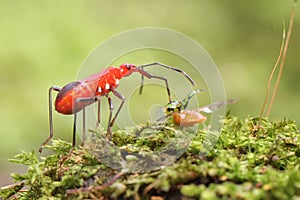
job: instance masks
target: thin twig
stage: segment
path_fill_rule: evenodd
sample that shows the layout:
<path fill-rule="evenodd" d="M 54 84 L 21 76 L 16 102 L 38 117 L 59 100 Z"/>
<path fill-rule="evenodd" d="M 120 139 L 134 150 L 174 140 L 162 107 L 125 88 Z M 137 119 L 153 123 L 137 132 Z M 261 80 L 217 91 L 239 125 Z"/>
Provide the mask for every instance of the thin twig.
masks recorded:
<path fill-rule="evenodd" d="M 275 85 L 270 102 L 267 111 L 265 118 L 266 117 L 268 118 L 277 93 L 282 74 L 285 60 L 291 35 L 293 26 L 295 13 L 296 1 L 294 1 L 290 17 L 288 32 L 286 37 L 285 29 L 285 25 L 283 28 L 283 33 L 282 42 L 279 54 L 275 64 L 270 75 L 267 86 L 266 93 L 263 105 L 260 114 L 260 119 L 258 123 L 258 127 L 260 126 L 261 120 L 268 101 L 270 88 L 271 86 L 271 82 L 276 70 L 279 63 L 280 61 L 280 66 L 277 79 Z"/>
<path fill-rule="evenodd" d="M 285 61 L 285 60 L 287 53 L 289 43 L 292 31 L 294 20 L 296 4 L 295 2 L 292 8 L 289 24 L 289 26 L 287 34 L 286 41 L 284 46 L 283 53 L 280 65 L 280 67 L 278 75 L 275 86 L 271 100 L 266 114 L 266 117 L 268 117 L 270 112 L 277 93 L 282 74 Z"/>
<path fill-rule="evenodd" d="M 283 24 L 283 30 L 282 41 L 280 51 L 278 57 L 274 66 L 271 73 L 269 78 L 264 101 L 260 114 L 260 120 L 262 117 L 264 112 L 269 96 L 269 92 L 271 84 L 271 81 L 273 77 L 278 65 L 280 60 L 281 60 L 282 54 L 284 48 L 286 36 L 285 29 L 285 24 Z"/>
<path fill-rule="evenodd" d="M 120 172 L 114 176 L 110 181 L 102 185 L 96 186 L 83 187 L 75 189 L 70 189 L 66 191 L 67 195 L 70 194 L 78 193 L 80 192 L 84 192 L 93 191 L 102 190 L 108 187 L 114 183 L 119 178 L 125 174 L 122 172 Z"/>

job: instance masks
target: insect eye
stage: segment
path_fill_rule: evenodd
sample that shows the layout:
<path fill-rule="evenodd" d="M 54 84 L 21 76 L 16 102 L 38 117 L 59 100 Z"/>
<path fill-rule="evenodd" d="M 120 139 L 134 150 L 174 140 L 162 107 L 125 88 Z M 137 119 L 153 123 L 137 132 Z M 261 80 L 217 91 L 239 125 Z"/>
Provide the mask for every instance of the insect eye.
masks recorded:
<path fill-rule="evenodd" d="M 131 65 L 129 64 L 127 64 L 125 65 L 128 70 L 132 69 L 131 68 Z"/>
<path fill-rule="evenodd" d="M 169 107 L 168 109 L 167 107 L 167 112 L 171 112 L 172 111 L 173 113 L 174 109 Z"/>

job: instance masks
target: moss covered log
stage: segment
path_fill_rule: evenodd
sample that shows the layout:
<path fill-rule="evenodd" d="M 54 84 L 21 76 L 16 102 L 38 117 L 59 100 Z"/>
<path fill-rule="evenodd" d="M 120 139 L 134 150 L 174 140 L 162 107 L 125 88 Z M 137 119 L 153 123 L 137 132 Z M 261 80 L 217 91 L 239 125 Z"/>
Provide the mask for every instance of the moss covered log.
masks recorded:
<path fill-rule="evenodd" d="M 271 122 L 263 118 L 258 126 L 258 118 L 247 118 L 242 120 L 230 115 L 223 120 L 224 125 L 220 131 L 220 135 L 214 147 L 205 155 L 200 153 L 206 136 L 216 134 L 208 129 L 199 129 L 196 134 L 186 129 L 182 129 L 169 123 L 164 125 L 154 125 L 149 123 L 116 131 L 112 142 L 107 142 L 101 131 L 93 130 L 92 135 L 98 135 L 93 143 L 89 142 L 85 147 L 74 149 L 68 158 L 67 156 L 71 148 L 71 144 L 60 140 L 54 140 L 47 148 L 51 150 L 51 154 L 45 157 L 39 158 L 39 154 L 34 151 L 30 152 L 22 152 L 10 161 L 28 166 L 28 171 L 24 174 L 12 174 L 15 184 L 1 188 L 0 196 L 4 199 L 92 199 L 294 199 L 300 198 L 300 134 L 294 121 L 286 119 L 279 122 Z M 119 167 L 113 168 L 105 162 L 105 152 L 112 153 L 106 146 L 105 142 L 115 145 L 120 150 L 113 153 L 121 156 L 113 162 L 120 163 Z M 145 158 L 158 163 L 155 169 L 147 171 L 142 169 L 143 163 L 138 163 Z M 184 151 L 175 156 L 174 151 L 179 150 L 185 143 L 178 143 L 182 137 L 190 139 Z M 165 155 L 165 161 L 152 156 L 155 151 L 160 151 L 161 155 Z M 168 146 L 176 138 L 173 151 L 164 151 L 164 147 Z M 137 166 L 141 167 L 135 171 L 129 170 Z M 174 159 L 172 163 L 164 162 L 168 159 Z"/>

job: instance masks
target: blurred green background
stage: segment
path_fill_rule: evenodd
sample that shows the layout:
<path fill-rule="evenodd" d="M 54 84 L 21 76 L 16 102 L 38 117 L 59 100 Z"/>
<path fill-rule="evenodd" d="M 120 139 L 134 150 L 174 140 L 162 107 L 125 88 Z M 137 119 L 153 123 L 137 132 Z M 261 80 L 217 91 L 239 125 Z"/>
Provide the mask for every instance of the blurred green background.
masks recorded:
<path fill-rule="evenodd" d="M 218 66 L 223 78 L 228 98 L 238 98 L 240 102 L 232 107 L 232 112 L 241 117 L 250 116 L 258 116 L 262 105 L 267 81 L 278 54 L 281 42 L 282 28 L 282 22 L 289 20 L 292 2 L 286 0 L 218 1 L 214 0 L 206 1 L 202 0 L 184 1 L 175 0 L 157 1 L 119 1 L 84 0 L 52 1 L 11 1 L 5 0 L 0 2 L 0 89 L 1 93 L 0 104 L 0 185 L 11 183 L 10 172 L 21 172 L 26 170 L 6 161 L 22 149 L 29 151 L 33 148 L 37 149 L 48 135 L 48 113 L 47 96 L 48 88 L 53 85 L 61 86 L 75 79 L 80 66 L 93 48 L 111 36 L 125 30 L 142 27 L 161 27 L 173 29 L 183 33 L 193 38 L 205 48 Z M 297 120 L 299 125 L 300 111 L 299 74 L 300 22 L 300 12 L 297 12 L 285 68 L 277 97 L 270 118 L 276 121 L 285 117 Z M 71 117 L 55 114 L 55 138 L 60 138 L 71 141 Z M 168 59 L 160 60 L 163 56 L 157 56 L 151 61 L 159 61 L 168 64 Z M 148 62 L 139 57 L 137 62 L 129 61 L 139 64 Z"/>

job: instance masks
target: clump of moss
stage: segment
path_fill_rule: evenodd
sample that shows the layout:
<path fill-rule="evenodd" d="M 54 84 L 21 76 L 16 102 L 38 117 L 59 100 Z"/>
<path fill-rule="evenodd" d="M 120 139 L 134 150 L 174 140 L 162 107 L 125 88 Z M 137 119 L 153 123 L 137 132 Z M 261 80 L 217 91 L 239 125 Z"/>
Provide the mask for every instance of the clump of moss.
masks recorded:
<path fill-rule="evenodd" d="M 92 135 L 95 143 L 89 143 L 86 148 L 77 148 L 67 157 L 72 145 L 60 140 L 53 140 L 52 145 L 46 146 L 54 152 L 49 156 L 38 159 L 38 155 L 34 152 L 22 152 L 10 161 L 29 166 L 26 174 L 13 174 L 12 177 L 17 184 L 1 188 L 0 195 L 4 198 L 14 197 L 20 199 L 82 199 L 86 198 L 93 199 L 156 199 L 173 198 L 198 199 L 285 199 L 300 198 L 300 149 L 299 132 L 294 121 L 285 119 L 279 122 L 273 122 L 263 119 L 259 122 L 259 118 L 247 118 L 243 120 L 233 116 L 227 116 L 224 120 L 224 125 L 220 131 L 220 136 L 215 146 L 205 155 L 201 154 L 204 144 L 205 138 L 216 133 L 209 130 L 199 130 L 196 134 L 187 129 L 182 129 L 171 124 L 159 125 L 147 124 L 116 131 L 112 142 L 106 142 L 101 131 L 93 130 Z M 154 170 L 146 171 L 141 170 L 145 163 L 138 163 L 144 159 L 149 159 L 153 162 L 159 163 Z M 113 168 L 105 162 L 105 154 L 118 157 L 113 163 L 118 163 L 117 168 Z M 155 157 L 154 152 L 159 152 L 166 160 L 171 159 L 172 163 Z M 140 166 L 139 171 L 130 171 L 133 167 Z M 118 150 L 111 151 L 109 147 L 113 147 Z M 166 150 L 166 146 L 171 147 L 171 151 Z M 182 144 L 182 139 L 189 142 Z"/>

